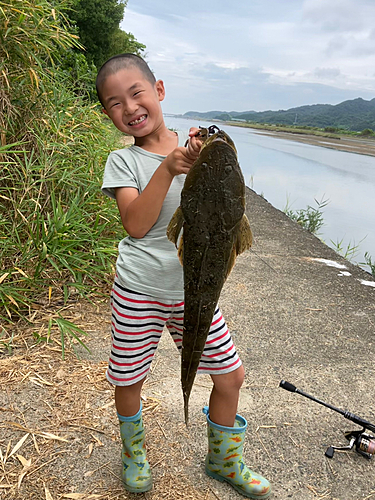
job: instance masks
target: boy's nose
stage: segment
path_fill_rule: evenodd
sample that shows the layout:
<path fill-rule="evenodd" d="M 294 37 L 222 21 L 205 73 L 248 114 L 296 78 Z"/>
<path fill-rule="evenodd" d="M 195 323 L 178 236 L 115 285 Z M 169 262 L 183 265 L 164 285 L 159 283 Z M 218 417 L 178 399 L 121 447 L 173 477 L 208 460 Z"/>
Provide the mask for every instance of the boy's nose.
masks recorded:
<path fill-rule="evenodd" d="M 136 103 L 126 103 L 126 105 L 124 109 L 125 114 L 129 116 L 133 115 L 137 111 L 138 107 Z"/>

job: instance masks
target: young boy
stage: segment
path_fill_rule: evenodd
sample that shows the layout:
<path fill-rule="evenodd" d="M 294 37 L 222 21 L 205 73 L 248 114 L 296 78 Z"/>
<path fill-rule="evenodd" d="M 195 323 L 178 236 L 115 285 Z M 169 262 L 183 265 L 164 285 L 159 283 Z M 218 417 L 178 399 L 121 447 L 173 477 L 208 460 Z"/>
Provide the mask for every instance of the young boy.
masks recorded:
<path fill-rule="evenodd" d="M 165 125 L 160 102 L 166 97 L 163 81 L 157 80 L 143 59 L 132 54 L 122 54 L 109 59 L 99 70 L 96 83 L 97 92 L 105 113 L 119 130 L 134 137 L 135 143 L 129 148 L 112 152 L 107 159 L 102 189 L 103 193 L 116 199 L 122 222 L 128 236 L 120 242 L 116 270 L 116 276 L 111 296 L 112 318 L 112 346 L 106 378 L 115 386 L 115 400 L 123 443 L 122 458 L 124 487 L 130 492 L 145 492 L 152 488 L 151 472 L 146 456 L 140 394 L 165 324 L 177 345 L 181 349 L 183 325 L 183 274 L 174 245 L 166 237 L 167 226 L 180 201 L 180 193 L 187 173 L 199 154 L 201 144 L 196 128 L 190 129 L 189 135 L 170 131 Z M 221 313 L 217 308 L 197 373 L 210 373 L 214 385 L 211 393 L 207 415 L 209 450 L 206 459 L 206 473 L 221 481 L 227 481 L 242 494 L 250 498 L 267 498 L 271 491 L 268 481 L 247 468 L 242 459 L 243 440 L 247 421 L 237 413 L 239 393 L 244 377 L 244 371 Z"/>

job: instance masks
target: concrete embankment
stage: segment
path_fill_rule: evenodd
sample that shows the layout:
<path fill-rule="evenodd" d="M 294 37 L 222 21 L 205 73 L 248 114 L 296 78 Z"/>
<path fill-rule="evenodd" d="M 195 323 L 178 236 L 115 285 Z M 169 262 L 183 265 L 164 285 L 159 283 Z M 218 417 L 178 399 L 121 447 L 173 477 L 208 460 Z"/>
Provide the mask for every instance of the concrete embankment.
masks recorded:
<path fill-rule="evenodd" d="M 338 453 L 330 460 L 323 455 L 329 445 L 347 445 L 343 431 L 358 429 L 357 425 L 346 420 L 339 414 L 307 399 L 279 388 L 280 379 L 285 379 L 304 391 L 330 404 L 347 409 L 375 423 L 375 410 L 373 385 L 375 349 L 375 279 L 369 274 L 348 262 L 253 191 L 247 188 L 247 212 L 254 235 L 253 249 L 240 256 L 222 291 L 220 305 L 245 368 L 246 378 L 241 393 L 239 411 L 249 422 L 245 454 L 247 464 L 272 482 L 275 499 L 311 500 L 316 499 L 357 500 L 375 496 L 375 465 L 353 451 Z M 209 377 L 197 377 L 190 401 L 190 426 L 187 434 L 182 425 L 182 399 L 178 385 L 179 371 L 178 355 L 167 334 L 158 349 L 156 369 L 150 377 L 151 395 L 162 396 L 164 408 L 172 428 L 181 430 L 173 438 L 182 448 L 191 465 L 184 461 L 181 470 L 188 474 L 196 488 L 204 492 L 208 482 L 215 499 L 230 500 L 243 498 L 228 486 L 209 479 L 205 476 L 202 461 L 206 451 L 205 426 L 201 411 L 202 406 L 207 403 L 211 383 Z"/>
<path fill-rule="evenodd" d="M 305 391 L 324 401 L 349 410 L 375 423 L 374 385 L 375 331 L 375 280 L 371 275 L 351 264 L 248 188 L 247 193 L 247 211 L 254 234 L 253 250 L 239 258 L 221 297 L 221 306 L 232 331 L 247 372 L 247 383 L 242 392 L 240 408 L 248 419 L 250 428 L 247 452 L 253 466 L 270 478 L 274 486 L 274 498 L 285 499 L 325 498 L 343 500 L 366 498 L 375 493 L 375 473 L 374 464 L 354 452 L 336 453 L 331 461 L 323 455 L 329 445 L 348 444 L 342 432 L 359 428 L 340 415 L 299 395 L 284 391 L 278 387 L 280 380 L 285 379 Z"/>

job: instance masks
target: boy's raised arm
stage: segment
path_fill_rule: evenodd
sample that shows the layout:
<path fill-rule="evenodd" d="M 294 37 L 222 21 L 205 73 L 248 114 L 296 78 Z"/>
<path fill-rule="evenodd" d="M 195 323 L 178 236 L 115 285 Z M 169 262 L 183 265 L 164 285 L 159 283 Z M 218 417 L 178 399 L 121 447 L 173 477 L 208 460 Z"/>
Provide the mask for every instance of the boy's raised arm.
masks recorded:
<path fill-rule="evenodd" d="M 121 188 L 116 188 L 115 192 L 117 205 L 120 213 L 123 226 L 129 235 L 135 238 L 141 238 L 145 236 L 158 219 L 165 197 L 175 175 L 187 174 L 198 155 L 201 147 L 200 139 L 192 136 L 187 147 L 178 147 L 171 152 L 163 161 L 154 173 L 144 191 L 140 195 L 137 189 L 125 187 Z"/>

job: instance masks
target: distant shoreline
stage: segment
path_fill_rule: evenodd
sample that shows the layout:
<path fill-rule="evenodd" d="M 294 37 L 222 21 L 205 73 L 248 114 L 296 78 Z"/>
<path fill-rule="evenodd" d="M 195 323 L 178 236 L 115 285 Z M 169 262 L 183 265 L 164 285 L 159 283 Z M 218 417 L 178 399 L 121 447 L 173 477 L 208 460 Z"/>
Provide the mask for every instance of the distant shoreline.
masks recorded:
<path fill-rule="evenodd" d="M 320 135 L 316 134 L 309 134 L 307 130 L 297 130 L 293 132 L 280 130 L 279 126 L 277 130 L 273 130 L 266 126 L 263 128 L 261 124 L 258 126 L 252 126 L 246 123 L 228 122 L 213 120 L 201 119 L 193 117 L 186 117 L 177 115 L 176 118 L 180 118 L 201 121 L 212 121 L 213 123 L 222 124 L 229 126 L 244 128 L 249 128 L 261 135 L 271 136 L 275 138 L 290 140 L 316 146 L 323 147 L 340 151 L 371 156 L 375 156 L 375 140 L 362 137 L 345 136 L 337 134 L 321 133 Z"/>
<path fill-rule="evenodd" d="M 297 134 L 288 132 L 276 131 L 271 131 L 259 129 L 252 129 L 257 130 L 260 135 L 265 135 L 277 138 L 290 140 L 316 146 L 323 147 L 340 151 L 371 156 L 375 156 L 375 141 L 361 138 L 353 138 L 343 137 L 339 138 L 323 137 L 307 134 Z"/>

